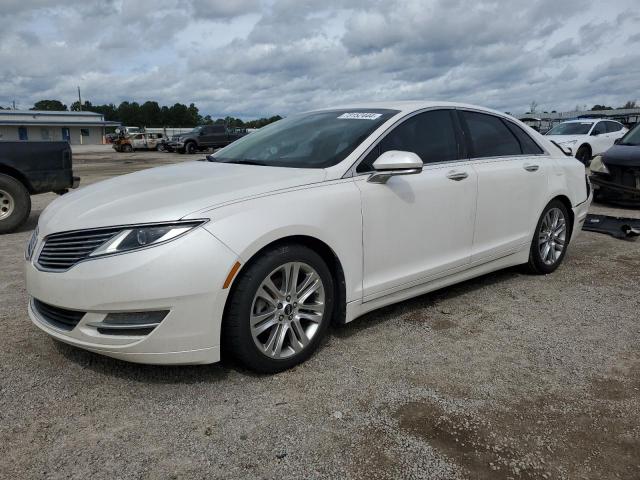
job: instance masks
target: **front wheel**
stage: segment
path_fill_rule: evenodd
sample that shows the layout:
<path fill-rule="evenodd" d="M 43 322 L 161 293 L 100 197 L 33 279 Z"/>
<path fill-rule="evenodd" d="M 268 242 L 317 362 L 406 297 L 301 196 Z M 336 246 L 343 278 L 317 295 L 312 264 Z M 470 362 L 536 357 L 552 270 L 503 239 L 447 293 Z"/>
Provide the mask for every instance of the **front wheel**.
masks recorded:
<path fill-rule="evenodd" d="M 553 200 L 545 207 L 537 224 L 531 246 L 528 267 L 532 273 L 541 274 L 548 274 L 556 270 L 563 260 L 570 240 L 571 230 L 571 223 L 568 211 L 565 205 L 560 200 Z"/>
<path fill-rule="evenodd" d="M 265 252 L 241 273 L 230 297 L 223 325 L 223 347 L 250 369 L 264 373 L 274 373 L 288 369 L 308 359 L 318 347 L 329 325 L 333 308 L 334 294 L 332 276 L 323 259 L 312 250 L 301 245 L 292 244 L 279 246 Z"/>
<path fill-rule="evenodd" d="M 195 154 L 197 150 L 196 144 L 192 142 L 190 142 L 185 145 L 185 150 L 187 154 Z"/>

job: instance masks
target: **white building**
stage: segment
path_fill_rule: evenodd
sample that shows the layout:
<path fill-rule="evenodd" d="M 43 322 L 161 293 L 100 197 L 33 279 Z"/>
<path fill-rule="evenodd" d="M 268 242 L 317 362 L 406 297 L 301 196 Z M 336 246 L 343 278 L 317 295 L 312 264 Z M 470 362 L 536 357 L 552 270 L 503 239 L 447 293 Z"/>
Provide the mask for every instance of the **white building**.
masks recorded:
<path fill-rule="evenodd" d="M 89 112 L 43 111 L 29 110 L 0 110 L 0 141 L 60 141 L 64 140 L 69 141 L 71 145 L 86 144 L 95 145 L 104 143 L 105 128 L 119 126 L 120 122 L 105 121 L 102 114 Z"/>

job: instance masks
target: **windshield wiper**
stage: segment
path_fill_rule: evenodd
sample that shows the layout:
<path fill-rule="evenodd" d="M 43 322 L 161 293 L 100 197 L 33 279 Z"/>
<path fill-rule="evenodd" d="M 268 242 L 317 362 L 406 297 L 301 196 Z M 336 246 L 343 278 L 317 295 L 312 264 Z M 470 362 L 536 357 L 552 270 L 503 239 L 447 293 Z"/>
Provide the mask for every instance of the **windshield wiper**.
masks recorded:
<path fill-rule="evenodd" d="M 226 161 L 222 160 L 223 163 L 242 164 L 249 165 L 266 166 L 270 166 L 270 164 L 262 161 L 257 160 L 245 159 L 241 159 L 239 160 L 228 160 Z"/>
<path fill-rule="evenodd" d="M 215 154 L 211 154 L 206 156 L 206 160 L 210 162 L 224 163 L 237 164 L 254 165 L 259 166 L 271 166 L 271 164 L 260 160 L 244 159 L 231 160 L 223 158 L 218 158 L 213 155 Z"/>

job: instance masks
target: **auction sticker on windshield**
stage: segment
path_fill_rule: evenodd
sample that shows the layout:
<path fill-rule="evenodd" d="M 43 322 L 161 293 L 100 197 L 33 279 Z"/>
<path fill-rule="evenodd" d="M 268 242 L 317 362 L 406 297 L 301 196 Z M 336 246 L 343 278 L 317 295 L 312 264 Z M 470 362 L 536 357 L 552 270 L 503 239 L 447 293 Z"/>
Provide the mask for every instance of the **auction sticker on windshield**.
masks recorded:
<path fill-rule="evenodd" d="M 358 119 L 371 120 L 375 120 L 382 116 L 382 114 L 378 113 L 355 112 L 350 113 L 345 113 L 336 118 L 341 119 Z"/>

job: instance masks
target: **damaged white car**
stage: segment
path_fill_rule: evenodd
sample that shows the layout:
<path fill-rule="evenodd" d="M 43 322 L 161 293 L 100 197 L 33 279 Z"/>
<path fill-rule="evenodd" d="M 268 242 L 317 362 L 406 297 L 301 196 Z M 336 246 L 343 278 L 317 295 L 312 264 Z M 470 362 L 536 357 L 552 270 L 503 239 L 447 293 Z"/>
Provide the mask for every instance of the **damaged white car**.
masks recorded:
<path fill-rule="evenodd" d="M 463 104 L 432 102 L 401 102 L 332 108 L 294 115 L 254 132 L 203 160 L 151 169 L 97 183 L 58 198 L 44 211 L 26 252 L 26 273 L 29 296 L 29 313 L 34 323 L 54 338 L 91 351 L 129 361 L 162 364 L 212 363 L 219 360 L 222 352 L 235 356 L 251 369 L 275 373 L 304 361 L 317 349 L 331 322 L 349 322 L 369 311 L 502 268 L 525 263 L 539 275 L 555 271 L 585 219 L 591 196 L 583 165 L 524 124 L 500 112 Z"/>

